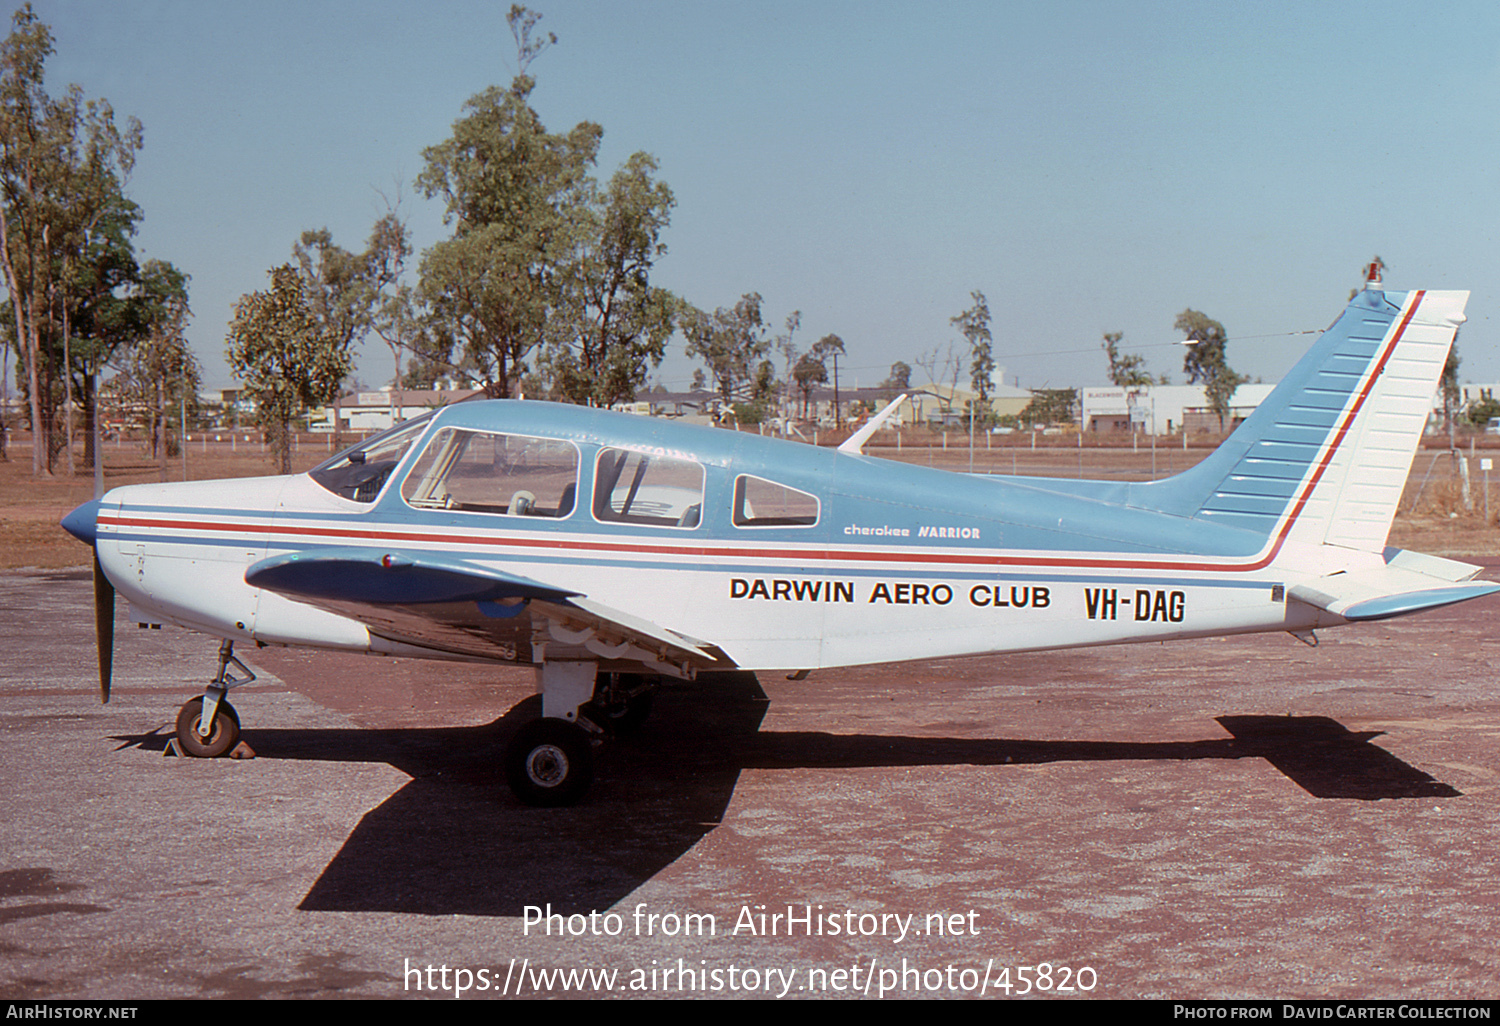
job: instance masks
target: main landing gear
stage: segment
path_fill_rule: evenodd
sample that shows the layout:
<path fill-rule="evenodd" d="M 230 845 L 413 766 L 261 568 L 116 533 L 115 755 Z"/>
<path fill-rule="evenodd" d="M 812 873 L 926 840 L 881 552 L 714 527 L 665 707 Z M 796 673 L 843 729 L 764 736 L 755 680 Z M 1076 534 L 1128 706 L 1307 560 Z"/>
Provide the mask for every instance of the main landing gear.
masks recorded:
<path fill-rule="evenodd" d="M 218 657 L 218 671 L 202 696 L 191 699 L 180 710 L 176 720 L 176 742 L 179 750 L 185 755 L 202 758 L 217 758 L 229 754 L 239 743 L 240 725 L 237 713 L 225 697 L 228 690 L 255 680 L 255 674 L 233 655 L 233 643 L 226 639 L 221 642 Z M 237 677 L 228 672 L 231 664 L 244 676 Z"/>
<path fill-rule="evenodd" d="M 507 780 L 516 798 L 525 804 L 540 807 L 559 807 L 575 804 L 585 795 L 593 779 L 593 748 L 607 737 L 616 737 L 635 732 L 650 713 L 653 695 L 661 679 L 650 675 L 595 671 L 593 663 L 548 663 L 539 672 L 545 715 L 522 726 L 508 745 L 503 759 Z M 592 675 L 591 686 L 585 691 L 585 674 Z"/>

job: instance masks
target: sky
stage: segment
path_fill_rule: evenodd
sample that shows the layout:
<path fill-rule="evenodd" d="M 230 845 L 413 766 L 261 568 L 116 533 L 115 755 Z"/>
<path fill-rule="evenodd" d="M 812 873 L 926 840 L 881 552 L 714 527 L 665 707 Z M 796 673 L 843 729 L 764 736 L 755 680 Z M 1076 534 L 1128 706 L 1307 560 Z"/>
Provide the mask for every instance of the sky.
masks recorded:
<path fill-rule="evenodd" d="M 877 385 L 897 359 L 911 364 L 962 340 L 950 322 L 982 290 L 992 310 L 995 360 L 1025 388 L 1106 385 L 1102 333 L 1124 331 L 1123 351 L 1144 354 L 1150 371 L 1184 381 L 1175 317 L 1190 306 L 1225 324 L 1234 370 L 1273 382 L 1339 313 L 1373 255 L 1385 259 L 1387 287 L 1472 290 L 1459 344 L 1464 382 L 1500 382 L 1500 5 L 1489 2 L 1275 2 L 1052 0 L 1038 3 L 720 0 L 535 0 L 541 28 L 559 39 L 533 62 L 533 106 L 552 132 L 591 120 L 605 129 L 596 175 L 603 181 L 634 151 L 650 152 L 677 200 L 652 282 L 709 311 L 757 291 L 773 333 L 798 309 L 800 349 L 833 332 L 846 342 L 841 382 Z M 441 204 L 415 189 L 424 150 L 448 138 L 467 98 L 517 73 L 505 2 L 364 0 L 34 0 L 56 39 L 47 84 L 56 93 L 73 83 L 145 125 L 145 142 L 126 190 L 143 211 L 137 256 L 169 260 L 191 276 L 192 339 L 209 387 L 232 386 L 223 343 L 235 300 L 262 288 L 304 230 L 327 227 L 338 244 L 357 251 L 389 204 L 408 218 L 418 252 L 447 236 Z M 379 387 L 393 371 L 386 347 L 372 337 L 358 354 L 358 379 Z M 682 390 L 693 374 L 678 341 L 653 380 Z"/>

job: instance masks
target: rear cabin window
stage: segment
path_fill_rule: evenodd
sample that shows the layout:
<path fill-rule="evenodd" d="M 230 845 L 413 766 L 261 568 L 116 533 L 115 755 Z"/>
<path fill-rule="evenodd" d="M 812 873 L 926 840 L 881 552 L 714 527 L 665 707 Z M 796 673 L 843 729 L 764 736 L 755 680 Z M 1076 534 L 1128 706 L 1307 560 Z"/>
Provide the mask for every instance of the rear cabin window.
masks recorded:
<path fill-rule="evenodd" d="M 734 497 L 733 522 L 737 527 L 777 527 L 810 526 L 817 523 L 819 512 L 819 500 L 811 494 L 769 480 L 747 475 L 736 477 Z"/>
<path fill-rule="evenodd" d="M 515 516 L 557 518 L 567 517 L 575 507 L 579 453 L 573 443 L 553 439 L 446 428 L 437 432 L 403 482 L 402 494 L 407 504 L 420 509 L 441 509 Z"/>
<path fill-rule="evenodd" d="M 594 518 L 600 521 L 664 527 L 695 528 L 701 521 L 704 486 L 703 466 L 689 460 L 662 455 L 606 448 L 599 453 L 596 467 L 593 501 Z"/>

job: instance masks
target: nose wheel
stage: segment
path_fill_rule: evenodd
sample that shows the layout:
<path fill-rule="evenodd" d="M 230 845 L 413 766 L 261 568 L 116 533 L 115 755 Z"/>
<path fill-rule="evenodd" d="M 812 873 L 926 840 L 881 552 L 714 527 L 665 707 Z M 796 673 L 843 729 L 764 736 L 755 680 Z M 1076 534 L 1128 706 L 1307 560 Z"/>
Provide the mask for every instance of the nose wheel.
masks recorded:
<path fill-rule="evenodd" d="M 176 737 L 180 749 L 185 755 L 201 758 L 217 758 L 227 755 L 239 742 L 240 724 L 236 710 L 226 701 L 219 702 L 207 735 L 200 733 L 204 702 L 203 697 L 196 697 L 184 703 L 176 719 Z"/>
<path fill-rule="evenodd" d="M 218 672 L 201 697 L 192 698 L 182 706 L 176 719 L 176 741 L 179 751 L 188 756 L 202 758 L 220 758 L 235 750 L 240 738 L 240 722 L 237 712 L 224 697 L 229 689 L 256 680 L 255 675 L 234 655 L 232 642 L 226 639 L 219 645 Z M 243 675 L 238 677 L 229 671 L 231 665 Z"/>

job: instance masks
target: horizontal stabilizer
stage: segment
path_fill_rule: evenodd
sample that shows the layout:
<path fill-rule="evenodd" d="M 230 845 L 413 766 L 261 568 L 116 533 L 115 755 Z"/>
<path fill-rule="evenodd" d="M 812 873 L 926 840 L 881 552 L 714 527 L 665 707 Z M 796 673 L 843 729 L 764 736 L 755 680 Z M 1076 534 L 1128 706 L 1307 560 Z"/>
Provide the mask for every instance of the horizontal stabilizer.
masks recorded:
<path fill-rule="evenodd" d="M 1484 581 L 1469 581 L 1482 568 L 1451 560 L 1397 549 L 1386 549 L 1386 565 L 1379 568 L 1336 573 L 1291 586 L 1290 597 L 1352 621 L 1378 620 L 1436 608 L 1500 592 L 1500 584 Z"/>

